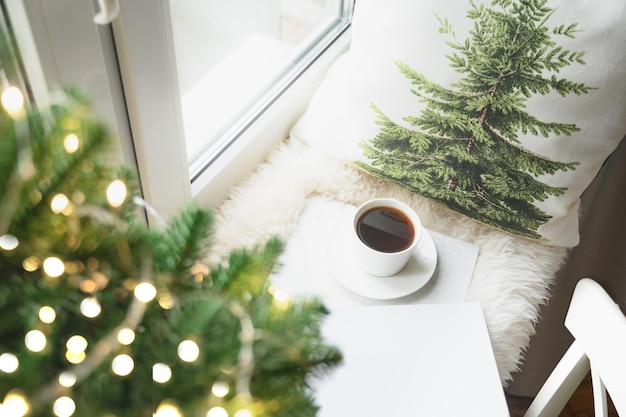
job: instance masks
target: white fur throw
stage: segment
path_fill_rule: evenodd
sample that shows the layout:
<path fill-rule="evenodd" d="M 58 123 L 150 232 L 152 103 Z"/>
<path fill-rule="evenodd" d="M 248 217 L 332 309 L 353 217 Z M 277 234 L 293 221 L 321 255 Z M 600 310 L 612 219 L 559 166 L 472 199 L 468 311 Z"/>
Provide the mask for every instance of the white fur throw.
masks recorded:
<path fill-rule="evenodd" d="M 219 207 L 214 252 L 216 259 L 237 248 L 251 247 L 263 243 L 273 235 L 286 239 L 311 195 L 320 195 L 355 205 L 375 197 L 392 197 L 403 201 L 415 209 L 428 229 L 475 244 L 479 247 L 479 254 L 466 300 L 481 302 L 490 335 L 502 383 L 505 387 L 521 363 L 538 315 L 538 307 L 547 301 L 553 277 L 564 261 L 568 249 L 541 245 L 485 226 L 412 193 L 335 160 L 296 140 L 290 140 L 279 146 L 261 166 L 245 181 L 233 189 L 228 199 Z"/>

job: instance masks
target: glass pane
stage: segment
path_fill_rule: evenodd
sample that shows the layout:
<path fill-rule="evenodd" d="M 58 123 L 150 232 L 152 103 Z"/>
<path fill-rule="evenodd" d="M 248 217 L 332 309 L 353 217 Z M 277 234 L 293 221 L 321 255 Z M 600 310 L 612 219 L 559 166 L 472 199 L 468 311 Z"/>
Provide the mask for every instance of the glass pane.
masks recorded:
<path fill-rule="evenodd" d="M 191 166 L 203 164 L 221 147 L 230 141 L 238 128 L 254 117 L 254 113 L 268 103 L 287 75 L 298 70 L 309 54 L 315 53 L 315 47 L 343 22 L 343 2 L 339 0 L 170 0 L 170 4 L 184 125 L 189 161 Z"/>

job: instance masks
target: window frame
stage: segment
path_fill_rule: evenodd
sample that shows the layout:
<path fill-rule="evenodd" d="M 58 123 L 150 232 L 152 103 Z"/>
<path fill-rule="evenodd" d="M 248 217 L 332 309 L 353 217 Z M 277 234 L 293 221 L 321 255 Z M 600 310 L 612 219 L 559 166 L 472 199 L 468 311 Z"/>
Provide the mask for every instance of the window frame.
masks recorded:
<path fill-rule="evenodd" d="M 304 112 L 313 93 L 336 58 L 347 50 L 350 38 L 350 21 L 345 21 L 335 40 L 323 45 L 321 55 L 306 64 L 303 73 L 289 81 L 281 93 L 267 102 L 263 114 L 248 119 L 246 130 L 205 169 L 191 180 L 184 136 L 169 6 L 169 0 L 120 0 L 120 15 L 108 26 L 93 25 L 93 18 L 98 10 L 95 1 L 61 0 L 8 0 L 11 19 L 18 18 L 21 38 L 20 48 L 28 51 L 24 60 L 31 60 L 42 68 L 41 73 L 28 73 L 29 81 L 38 86 L 37 91 L 49 90 L 57 85 L 68 84 L 80 86 L 93 100 L 97 111 L 117 133 L 121 144 L 118 154 L 124 162 L 137 167 L 145 200 L 167 219 L 193 198 L 203 205 L 216 206 L 226 197 L 230 188 L 248 175 L 267 155 L 270 150 L 287 137 L 292 126 Z M 348 0 L 346 14 L 352 16 L 353 0 Z M 77 47 L 82 52 L 77 59 Z"/>

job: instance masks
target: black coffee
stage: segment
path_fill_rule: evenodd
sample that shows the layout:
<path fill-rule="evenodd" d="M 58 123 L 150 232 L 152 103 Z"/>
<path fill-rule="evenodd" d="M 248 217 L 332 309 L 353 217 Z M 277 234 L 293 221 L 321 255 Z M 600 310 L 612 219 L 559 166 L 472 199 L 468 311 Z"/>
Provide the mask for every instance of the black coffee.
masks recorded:
<path fill-rule="evenodd" d="M 394 208 L 381 206 L 370 209 L 364 212 L 357 221 L 357 234 L 361 240 L 369 247 L 380 252 L 384 252 L 388 253 L 401 251 L 408 248 L 411 244 L 414 238 L 415 234 L 414 226 L 408 217 L 400 211 Z"/>

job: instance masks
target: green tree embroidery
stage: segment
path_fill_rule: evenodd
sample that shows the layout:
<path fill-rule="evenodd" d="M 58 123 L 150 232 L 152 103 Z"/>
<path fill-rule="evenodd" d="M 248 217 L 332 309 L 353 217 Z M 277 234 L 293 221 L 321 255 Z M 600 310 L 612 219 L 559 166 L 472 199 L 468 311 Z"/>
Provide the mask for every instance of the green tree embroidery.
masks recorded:
<path fill-rule="evenodd" d="M 450 34 L 453 40 L 446 43 L 454 50 L 447 57 L 452 67 L 464 77 L 449 88 L 430 81 L 404 63 L 395 63 L 415 87 L 411 91 L 427 104 L 419 116 L 404 118 L 416 129 L 408 129 L 394 122 L 373 105 L 381 131 L 375 138 L 360 144 L 369 163 L 356 162 L 365 170 L 434 200 L 483 222 L 522 236 L 540 238 L 537 229 L 552 217 L 533 204 L 565 192 L 567 188 L 551 186 L 540 181 L 537 176 L 575 169 L 577 162 L 557 162 L 531 152 L 520 145 L 518 134 L 569 136 L 580 129 L 573 124 L 542 121 L 525 111 L 525 102 L 533 95 L 557 91 L 561 96 L 586 94 L 593 88 L 555 76 L 560 69 L 572 64 L 584 64 L 582 52 L 572 52 L 558 45 L 552 38 L 558 36 L 575 37 L 577 23 L 549 28 L 548 21 L 554 12 L 546 0 L 494 0 L 489 8 L 472 2 L 467 17 L 475 21 L 469 38 L 462 42 L 457 41 L 447 20 L 439 19 L 442 25 L 440 32 Z"/>

